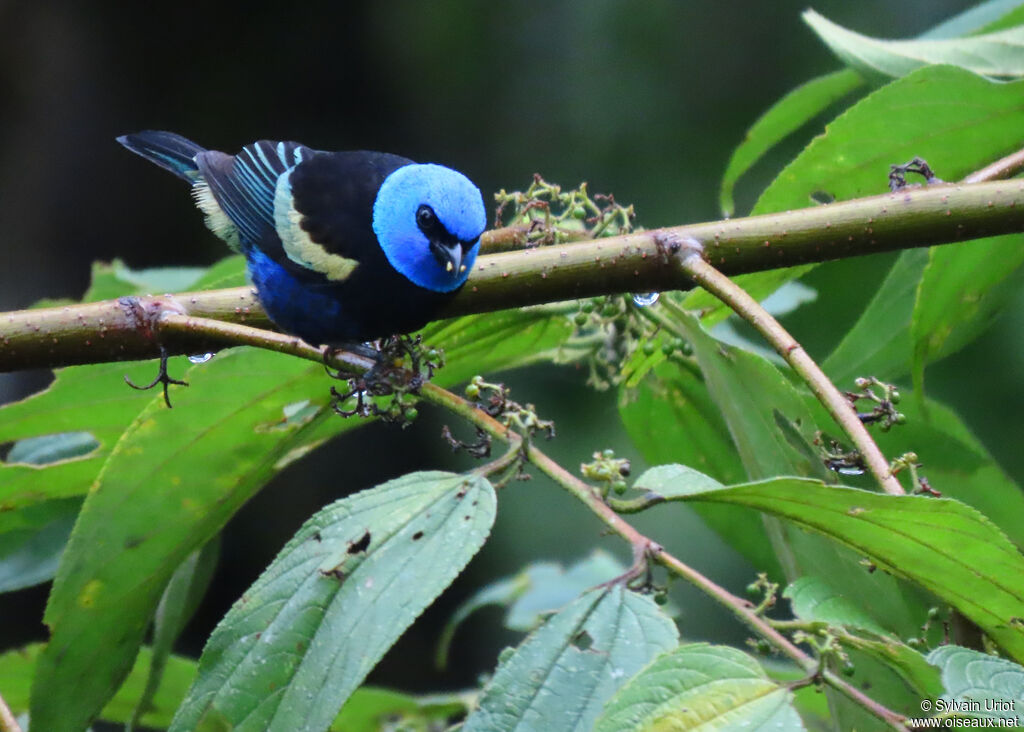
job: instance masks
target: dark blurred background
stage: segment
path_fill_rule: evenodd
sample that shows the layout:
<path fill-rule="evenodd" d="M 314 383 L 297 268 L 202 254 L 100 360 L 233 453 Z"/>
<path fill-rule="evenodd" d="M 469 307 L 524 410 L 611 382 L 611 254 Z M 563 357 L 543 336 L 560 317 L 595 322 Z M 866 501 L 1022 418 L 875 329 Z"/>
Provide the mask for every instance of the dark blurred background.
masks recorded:
<path fill-rule="evenodd" d="M 4 2 L 0 13 L 0 310 L 25 307 L 41 297 L 79 297 L 86 287 L 91 261 L 119 257 L 133 267 L 210 264 L 226 254 L 221 242 L 208 233 L 181 182 L 124 151 L 113 139 L 123 133 L 152 127 L 177 131 L 207 146 L 231 152 L 258 138 L 294 139 L 324 149 L 377 149 L 450 165 L 467 173 L 485 192 L 526 186 L 535 171 L 567 186 L 583 181 L 637 207 L 641 224 L 650 227 L 718 218 L 717 187 L 730 153 L 758 115 L 792 87 L 839 65 L 798 18 L 807 0 L 695 2 L 676 0 L 561 2 L 303 2 L 250 2 Z M 333 499 L 416 468 L 463 467 L 438 438 L 442 418 L 426 413 L 411 430 L 373 424 L 328 445 L 280 475 L 226 529 L 222 558 L 209 595 L 179 648 L 197 656 L 213 625 L 307 517 Z M 439 626 L 472 589 L 539 559 L 580 559 L 597 543 L 625 559 L 622 547 L 552 485 L 538 479 L 503 491 L 495 536 L 465 574 L 401 641 L 369 680 L 413 690 L 457 688 L 493 667 L 496 652 L 517 637 L 497 632 L 501 617 L 492 610 L 475 617 L 455 638 L 453 667 L 442 674 L 429 666 Z M 1024 348 L 1024 302 L 1020 300 L 983 339 L 928 373 L 931 394 L 951 400 L 1019 482 L 1024 476 L 1020 439 L 998 416 L 1024 404 L 1020 377 Z M 584 388 L 584 373 L 548 366 L 504 375 L 520 400 L 535 402 L 560 428 L 551 452 L 572 468 L 597 449 L 611 447 L 642 465 L 620 428 L 613 395 Z M 821 293 L 818 301 L 788 320 L 813 355 L 824 356 L 870 297 L 893 257 L 880 256 L 818 269 L 806 280 Z M 816 0 L 815 9 L 843 25 L 883 38 L 913 35 L 973 4 L 964 0 Z M 678 509 L 643 517 L 638 523 L 699 568 L 738 591 L 754 572 L 692 517 Z M 0 650 L 46 636 L 40 621 L 46 587 L 0 596 Z M 702 597 L 676 587 L 683 634 L 695 638 L 742 643 L 744 634 Z M 801 143 L 795 140 L 758 167 L 739 189 L 739 213 L 749 209 L 758 191 Z M 48 373 L 0 375 L 0 403 L 21 397 L 47 383 Z M 956 380 L 967 369 L 986 378 L 966 384 Z"/>

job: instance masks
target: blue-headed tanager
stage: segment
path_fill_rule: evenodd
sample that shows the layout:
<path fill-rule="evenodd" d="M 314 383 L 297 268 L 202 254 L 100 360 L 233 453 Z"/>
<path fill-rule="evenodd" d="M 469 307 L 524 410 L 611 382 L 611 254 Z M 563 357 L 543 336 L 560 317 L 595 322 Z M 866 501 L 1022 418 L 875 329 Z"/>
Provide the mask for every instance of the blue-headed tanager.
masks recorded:
<path fill-rule="evenodd" d="M 237 156 L 206 149 L 172 132 L 145 131 L 117 138 L 122 145 L 189 182 L 197 205 L 205 215 L 207 226 L 247 259 L 249 276 L 268 315 L 278 327 L 315 345 L 350 344 L 417 330 L 460 290 L 476 260 L 487 217 L 480 191 L 465 175 L 441 165 L 416 163 L 398 155 L 367 151 L 323 152 L 292 142 L 259 141 L 244 147 Z"/>

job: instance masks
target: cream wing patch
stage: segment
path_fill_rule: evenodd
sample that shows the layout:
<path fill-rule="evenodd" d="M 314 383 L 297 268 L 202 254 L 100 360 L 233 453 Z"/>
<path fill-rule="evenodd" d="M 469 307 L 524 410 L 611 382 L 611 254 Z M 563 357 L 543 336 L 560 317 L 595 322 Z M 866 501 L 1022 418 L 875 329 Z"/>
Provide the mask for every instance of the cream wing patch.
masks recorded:
<path fill-rule="evenodd" d="M 200 176 L 193 185 L 191 192 L 193 198 L 197 206 L 205 216 L 205 224 L 214 234 L 226 242 L 230 248 L 236 252 L 240 250 L 239 234 L 237 229 L 217 202 L 207 181 Z"/>
<path fill-rule="evenodd" d="M 348 278 L 359 264 L 357 260 L 348 258 L 329 252 L 321 245 L 313 241 L 300 224 L 303 215 L 294 208 L 290 183 L 291 169 L 278 179 L 274 201 L 274 215 L 275 227 L 282 242 L 284 250 L 289 259 L 302 266 L 320 273 L 332 281 L 342 281 Z"/>

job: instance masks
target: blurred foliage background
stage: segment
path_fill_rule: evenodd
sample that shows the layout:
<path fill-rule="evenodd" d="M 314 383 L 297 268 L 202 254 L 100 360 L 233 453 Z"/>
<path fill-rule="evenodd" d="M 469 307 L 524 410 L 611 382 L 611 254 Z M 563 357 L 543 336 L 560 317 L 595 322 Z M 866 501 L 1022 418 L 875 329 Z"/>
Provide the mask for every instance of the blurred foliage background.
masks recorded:
<path fill-rule="evenodd" d="M 718 218 L 716 191 L 730 153 L 759 114 L 800 82 L 839 66 L 798 17 L 807 2 L 684 2 L 677 0 L 562 2 L 304 2 L 287 7 L 270 2 L 52 2 L 0 2 L 0 311 L 25 307 L 41 297 L 78 297 L 86 289 L 91 261 L 121 258 L 132 267 L 210 264 L 226 254 L 221 242 L 207 232 L 182 183 L 130 155 L 113 141 L 116 135 L 144 128 L 170 129 L 229 153 L 257 138 L 294 139 L 324 149 L 379 149 L 454 166 L 472 177 L 485 193 L 526 186 L 534 172 L 567 186 L 590 180 L 591 188 L 636 205 L 641 225 L 649 227 Z M 416 468 L 464 468 L 439 437 L 441 418 L 426 412 L 409 431 L 375 423 L 339 439 L 284 472 L 240 513 L 225 531 L 221 562 L 210 593 L 179 645 L 179 651 L 197 656 L 212 627 L 306 518 L 331 500 Z M 462 577 L 389 654 L 368 680 L 414 690 L 469 685 L 514 638 L 498 633 L 498 615 L 484 611 L 456 635 L 450 670 L 440 674 L 429 670 L 440 625 L 473 589 L 538 559 L 578 560 L 597 543 L 625 558 L 618 544 L 599 539 L 599 525 L 543 480 L 506 488 L 494 537 Z M 953 403 L 1015 480 L 1024 481 L 1024 455 L 1005 415 L 1024 405 L 1024 296 L 983 337 L 928 372 L 929 394 Z M 533 402 L 559 425 L 550 453 L 572 467 L 606 446 L 643 467 L 620 427 L 614 392 L 596 393 L 584 386 L 585 370 L 544 366 L 504 375 L 518 400 Z M 817 301 L 788 316 L 787 322 L 813 355 L 824 357 L 865 305 L 893 259 L 891 254 L 822 266 L 804 280 L 820 293 Z M 813 8 L 844 26 L 879 37 L 913 36 L 972 4 L 964 1 L 817 0 Z M 736 592 L 755 571 L 699 523 L 676 511 L 640 517 L 636 525 Z M 0 602 L 0 651 L 46 636 L 40 621 L 48 585 L 4 596 Z M 684 635 L 742 644 L 744 635 L 736 625 L 708 626 L 709 602 L 684 588 L 674 588 Z M 738 212 L 749 210 L 758 192 L 824 120 L 756 167 L 739 189 Z M 0 374 L 0 404 L 45 386 L 49 373 Z M 879 169 L 879 192 L 885 189 L 887 170 Z"/>

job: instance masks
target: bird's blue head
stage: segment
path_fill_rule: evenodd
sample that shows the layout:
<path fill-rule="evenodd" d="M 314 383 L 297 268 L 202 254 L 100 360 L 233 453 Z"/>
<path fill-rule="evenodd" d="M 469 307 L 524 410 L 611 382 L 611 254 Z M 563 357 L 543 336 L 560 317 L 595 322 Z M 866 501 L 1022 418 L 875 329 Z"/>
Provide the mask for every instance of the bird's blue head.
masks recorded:
<path fill-rule="evenodd" d="M 457 171 L 436 164 L 409 164 L 394 171 L 384 180 L 376 196 L 373 212 L 373 229 L 380 245 L 390 264 L 399 272 L 418 286 L 437 292 L 451 292 L 464 284 L 478 254 L 480 236 L 486 226 L 486 215 L 481 192 L 470 180 Z"/>

